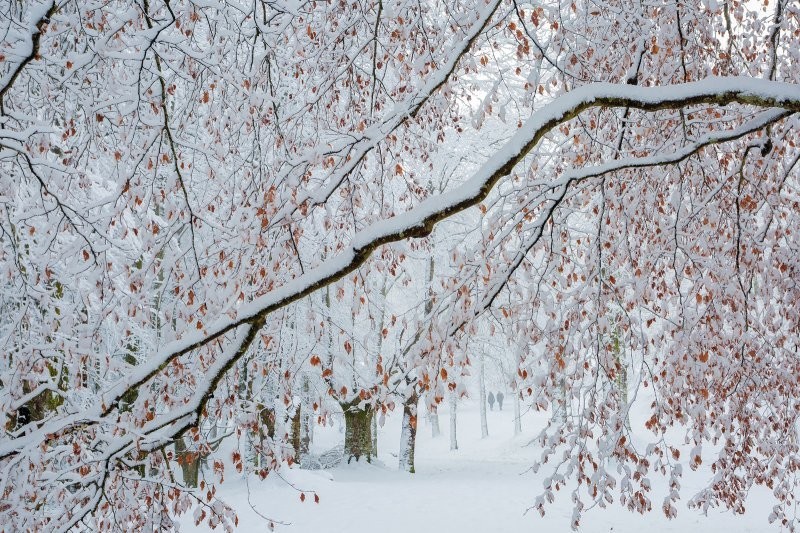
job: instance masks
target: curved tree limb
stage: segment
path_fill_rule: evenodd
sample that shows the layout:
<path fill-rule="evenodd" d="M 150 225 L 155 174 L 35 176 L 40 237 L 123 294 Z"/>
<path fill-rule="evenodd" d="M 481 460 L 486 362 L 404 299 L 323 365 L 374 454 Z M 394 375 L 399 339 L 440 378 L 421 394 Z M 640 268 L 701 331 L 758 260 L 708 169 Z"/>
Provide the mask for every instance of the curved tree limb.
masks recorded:
<path fill-rule="evenodd" d="M 38 430 L 0 445 L 0 460 L 15 455 L 27 446 L 68 430 L 106 417 L 116 410 L 119 401 L 128 391 L 139 388 L 161 372 L 173 361 L 183 355 L 208 344 L 245 324 L 255 325 L 262 323 L 268 315 L 342 278 L 358 268 L 382 245 L 407 239 L 427 236 L 437 223 L 480 203 L 487 197 L 497 182 L 511 173 L 515 166 L 554 128 L 592 107 L 628 107 L 648 111 L 675 109 L 704 104 L 725 105 L 734 103 L 781 109 L 787 113 L 774 113 L 773 123 L 789 112 L 800 112 L 800 85 L 743 77 L 711 78 L 699 82 L 659 87 L 643 87 L 602 83 L 587 85 L 562 96 L 532 115 L 519 131 L 464 184 L 447 192 L 431 197 L 410 211 L 382 221 L 354 235 L 347 250 L 316 268 L 238 309 L 237 318 L 224 317 L 205 330 L 168 344 L 142 365 L 128 378 L 102 396 L 101 406 L 89 413 L 47 423 Z M 219 372 L 206 378 L 213 384 L 243 356 L 255 335 L 246 335 L 241 344 L 223 355 L 214 365 Z"/>

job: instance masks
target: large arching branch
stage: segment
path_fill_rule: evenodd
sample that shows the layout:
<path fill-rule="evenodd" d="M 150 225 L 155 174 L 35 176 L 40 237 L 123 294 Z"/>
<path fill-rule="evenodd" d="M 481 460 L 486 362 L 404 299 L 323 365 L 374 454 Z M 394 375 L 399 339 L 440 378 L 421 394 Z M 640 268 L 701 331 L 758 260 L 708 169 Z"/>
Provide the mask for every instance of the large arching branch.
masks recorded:
<path fill-rule="evenodd" d="M 128 391 L 139 388 L 161 372 L 174 360 L 219 338 L 246 324 L 255 325 L 263 322 L 268 315 L 344 277 L 358 268 L 382 245 L 407 239 L 427 236 L 437 223 L 478 204 L 486 198 L 499 180 L 510 174 L 516 165 L 554 128 L 592 107 L 628 107 L 648 111 L 675 109 L 705 104 L 724 105 L 735 103 L 795 112 L 800 111 L 800 89 L 798 85 L 744 77 L 713 78 L 691 83 L 651 88 L 601 83 L 584 86 L 558 98 L 533 115 L 521 129 L 464 184 L 447 192 L 429 198 L 410 211 L 382 221 L 354 235 L 348 248 L 339 255 L 282 286 L 239 308 L 236 318 L 223 317 L 204 331 L 191 334 L 167 345 L 134 370 L 131 376 L 103 395 L 101 405 L 91 411 L 48 423 L 38 430 L 0 445 L 0 459 L 15 455 L 25 447 L 80 425 L 93 424 L 115 411 L 121 399 Z M 240 345 L 223 353 L 213 366 L 219 373 L 205 378 L 213 384 L 243 356 L 255 335 L 246 335 Z M 773 122 L 779 119 L 784 113 L 775 113 Z"/>
<path fill-rule="evenodd" d="M 736 77 L 732 78 L 711 78 L 698 82 L 662 87 L 648 88 L 601 83 L 584 86 L 560 97 L 532 116 L 510 141 L 464 184 L 450 191 L 431 197 L 412 210 L 377 223 L 355 235 L 346 251 L 281 287 L 241 307 L 235 319 L 225 318 L 208 328 L 205 334 L 192 335 L 169 345 L 141 367 L 122 392 L 103 400 L 107 413 L 129 388 L 137 388 L 164 369 L 171 361 L 216 339 L 242 324 L 258 320 L 342 278 L 362 265 L 376 249 L 385 244 L 407 239 L 427 236 L 437 223 L 480 203 L 487 197 L 496 183 L 511 172 L 548 132 L 591 107 L 627 107 L 650 111 L 681 108 L 702 104 L 725 105 L 735 103 L 778 108 L 788 112 L 800 112 L 800 85 Z M 635 167 L 635 160 L 620 160 L 608 166 L 616 168 L 619 162 Z M 770 122 L 775 122 L 786 114 L 776 114 Z"/>

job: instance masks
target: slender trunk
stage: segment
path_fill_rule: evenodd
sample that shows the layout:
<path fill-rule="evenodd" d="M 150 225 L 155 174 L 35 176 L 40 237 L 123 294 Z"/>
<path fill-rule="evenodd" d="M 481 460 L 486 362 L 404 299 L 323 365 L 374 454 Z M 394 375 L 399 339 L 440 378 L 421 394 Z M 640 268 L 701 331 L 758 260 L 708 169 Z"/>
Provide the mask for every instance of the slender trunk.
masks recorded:
<path fill-rule="evenodd" d="M 313 408 L 313 403 L 308 406 L 307 413 L 307 427 L 309 443 L 309 447 L 314 442 L 315 428 L 317 417 Z"/>
<path fill-rule="evenodd" d="M 244 455 L 247 461 L 256 468 L 260 467 L 261 463 L 261 455 L 260 451 L 262 438 L 260 431 L 248 431 L 245 436 L 244 443 Z M 238 392 L 239 400 L 248 401 L 253 398 L 253 378 L 248 371 L 249 365 L 245 362 L 239 375 Z M 206 466 L 204 457 L 203 469 Z"/>
<path fill-rule="evenodd" d="M 199 454 L 195 451 L 187 450 L 185 441 L 182 436 L 175 441 L 175 445 L 176 459 L 182 470 L 183 482 L 185 486 L 195 488 L 198 486 L 199 476 Z"/>
<path fill-rule="evenodd" d="M 370 408 L 360 410 L 357 406 L 359 401 L 355 400 L 346 404 L 342 404 L 342 408 L 344 413 L 345 425 L 344 455 L 348 463 L 354 458 L 358 461 L 363 457 L 369 463 L 374 455 L 372 447 L 372 420 L 374 417 L 374 410 Z"/>
<path fill-rule="evenodd" d="M 434 405 L 430 410 L 429 415 L 431 423 L 432 437 L 435 438 L 440 436 L 441 432 L 439 423 L 438 410 L 438 406 Z"/>
<path fill-rule="evenodd" d="M 257 407 L 259 415 L 261 438 L 267 437 L 271 439 L 274 438 L 275 432 L 275 414 L 274 410 L 268 408 L 262 404 L 257 404 Z"/>
<path fill-rule="evenodd" d="M 333 333 L 332 335 L 333 327 L 331 317 L 331 301 L 330 286 L 327 286 L 325 290 L 324 303 L 326 307 L 327 311 L 325 320 L 326 324 L 325 331 L 327 343 L 327 363 L 328 367 L 331 367 L 333 363 Z M 323 261 L 325 258 L 323 254 Z"/>
<path fill-rule="evenodd" d="M 488 437 L 488 426 L 486 408 L 486 399 L 484 361 L 484 357 L 482 353 L 479 357 L 479 392 L 481 429 L 481 434 L 482 438 Z"/>
<path fill-rule="evenodd" d="M 299 457 L 301 458 L 306 456 L 309 452 L 311 440 L 311 435 L 309 429 L 309 417 L 304 411 L 300 418 L 299 439 Z"/>
<path fill-rule="evenodd" d="M 628 415 L 628 394 L 627 367 L 622 348 L 622 344 L 618 330 L 615 327 L 612 335 L 612 346 L 616 368 L 616 377 L 614 385 L 616 387 L 620 397 L 619 403 L 620 407 L 620 413 L 624 420 L 625 427 L 630 430 L 630 423 Z"/>
<path fill-rule="evenodd" d="M 373 414 L 371 424 L 372 446 L 372 457 L 377 458 L 378 451 L 377 426 L 377 419 L 378 417 Z"/>
<path fill-rule="evenodd" d="M 303 381 L 301 404 L 300 412 L 302 411 L 300 418 L 299 439 L 299 452 L 300 458 L 304 457 L 308 454 L 312 437 L 310 428 L 312 421 L 309 406 L 309 390 L 310 388 L 308 376 L 304 374 Z"/>
<path fill-rule="evenodd" d="M 520 400 L 518 391 L 514 390 L 514 436 L 518 435 L 522 433 L 520 406 Z"/>
<path fill-rule="evenodd" d="M 299 404 L 296 408 L 291 420 L 291 442 L 294 453 L 294 461 L 299 464 L 302 458 L 301 431 L 302 408 Z"/>
<path fill-rule="evenodd" d="M 458 450 L 457 437 L 457 432 L 456 434 L 457 426 L 457 399 L 454 393 L 450 397 L 450 450 Z"/>
<path fill-rule="evenodd" d="M 419 398 L 416 392 L 413 392 L 411 396 L 404 402 L 403 409 L 403 416 L 401 438 L 401 446 L 399 456 L 399 469 L 411 473 L 415 473 L 415 465 L 414 461 L 415 453 L 415 443 L 417 424 L 417 407 Z"/>

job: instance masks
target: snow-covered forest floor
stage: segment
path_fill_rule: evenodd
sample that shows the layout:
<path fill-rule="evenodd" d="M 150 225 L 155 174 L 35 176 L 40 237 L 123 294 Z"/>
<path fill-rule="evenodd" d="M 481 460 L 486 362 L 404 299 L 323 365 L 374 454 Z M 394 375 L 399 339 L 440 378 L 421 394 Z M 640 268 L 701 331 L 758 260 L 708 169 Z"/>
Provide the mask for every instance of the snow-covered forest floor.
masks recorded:
<path fill-rule="evenodd" d="M 536 445 L 527 445 L 544 424 L 545 415 L 529 412 L 522 415 L 523 434 L 513 437 L 513 406 L 506 403 L 503 411 L 488 411 L 489 438 L 481 439 L 480 415 L 477 401 L 467 400 L 458 404 L 458 451 L 449 450 L 449 412 L 446 403 L 440 407 L 441 436 L 432 439 L 430 421 L 420 418 L 416 450 L 416 475 L 397 471 L 401 413 L 393 412 L 379 430 L 379 462 L 371 464 L 343 464 L 331 470 L 282 469 L 279 476 L 273 474 L 265 481 L 233 474 L 232 468 L 226 469 L 226 478 L 221 488 L 223 498 L 238 510 L 240 532 L 268 531 L 267 521 L 259 514 L 287 525 L 276 524 L 276 530 L 291 533 L 383 533 L 568 531 L 572 510 L 568 491 L 562 490 L 543 518 L 531 505 L 541 491 L 546 468 L 535 474 L 528 467 L 540 453 Z M 709 476 L 709 470 L 686 471 L 683 478 L 683 500 L 679 501 L 677 518 L 669 521 L 660 510 L 665 484 L 661 478 L 653 478 L 653 511 L 645 515 L 631 513 L 616 503 L 605 509 L 595 508 L 584 512 L 580 532 L 624 533 L 701 531 L 711 533 L 778 531 L 778 527 L 767 522 L 771 507 L 768 493 L 759 487 L 752 490 L 743 516 L 711 508 L 707 516 L 684 505 Z M 334 427 L 316 427 L 313 452 L 320 453 L 343 442 L 343 426 L 337 421 Z M 188 514 L 182 529 L 186 531 L 208 531 L 194 526 Z M 319 497 L 318 505 L 310 492 L 302 502 L 299 490 L 315 492 Z"/>

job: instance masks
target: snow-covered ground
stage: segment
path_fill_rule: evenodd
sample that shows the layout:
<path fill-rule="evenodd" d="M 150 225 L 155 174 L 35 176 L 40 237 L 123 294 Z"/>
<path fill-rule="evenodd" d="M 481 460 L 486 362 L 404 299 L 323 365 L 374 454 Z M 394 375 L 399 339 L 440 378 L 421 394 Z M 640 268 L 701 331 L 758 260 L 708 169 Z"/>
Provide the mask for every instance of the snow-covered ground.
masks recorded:
<path fill-rule="evenodd" d="M 401 413 L 394 413 L 379 430 L 379 462 L 374 464 L 344 464 L 329 471 L 309 471 L 296 468 L 282 470 L 279 476 L 272 475 L 265 481 L 226 473 L 226 481 L 220 488 L 222 497 L 238 510 L 240 532 L 268 531 L 266 517 L 286 525 L 277 524 L 277 530 L 292 533 L 401 533 L 568 532 L 572 509 L 568 494 L 563 491 L 544 517 L 530 507 L 541 491 L 545 468 L 536 475 L 528 469 L 539 450 L 526 444 L 541 428 L 544 415 L 533 413 L 522 414 L 523 434 L 513 438 L 513 410 L 511 405 L 488 412 L 489 437 L 481 440 L 479 408 L 475 401 L 465 400 L 458 405 L 458 451 L 449 451 L 449 414 L 447 404 L 440 407 L 441 436 L 433 439 L 428 419 L 420 419 L 416 452 L 416 475 L 397 471 Z M 585 511 L 581 523 L 581 532 L 623 533 L 700 531 L 710 533 L 780 531 L 767 523 L 771 502 L 766 492 L 754 489 L 747 503 L 747 512 L 743 517 L 712 509 L 707 516 L 686 507 L 685 503 L 701 485 L 708 472 L 695 473 L 687 470 L 682 482 L 683 488 L 677 519 L 668 520 L 660 510 L 663 483 L 654 478 L 653 512 L 645 515 L 634 514 L 617 505 Z M 343 442 L 342 426 L 316 428 L 314 448 L 317 453 Z M 207 531 L 195 527 L 187 516 L 183 531 Z M 319 497 L 318 505 L 310 492 L 302 502 L 299 490 L 315 492 Z"/>

